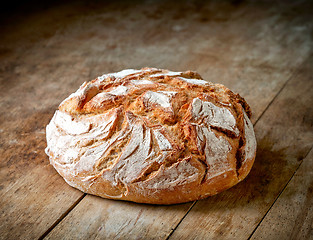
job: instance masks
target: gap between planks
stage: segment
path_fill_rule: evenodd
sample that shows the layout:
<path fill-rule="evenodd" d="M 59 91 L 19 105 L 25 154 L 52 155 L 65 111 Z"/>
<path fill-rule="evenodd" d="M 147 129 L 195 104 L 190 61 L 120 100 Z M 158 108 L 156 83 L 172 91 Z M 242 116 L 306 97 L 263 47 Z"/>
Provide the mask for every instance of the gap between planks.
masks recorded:
<path fill-rule="evenodd" d="M 281 88 L 275 95 L 256 120 L 253 126 L 255 126 L 262 117 L 264 114 L 274 101 L 279 95 L 286 86 L 290 80 L 297 76 L 302 65 L 304 65 L 309 58 L 310 58 L 311 54 L 309 54 L 309 56 L 301 63 L 299 63 L 295 70 Z M 78 200 L 74 202 L 72 206 L 66 211 L 49 227 L 47 231 L 38 238 L 40 240 L 44 239 L 68 214 L 82 201 L 87 194 L 85 192 Z M 282 190 L 272 204 L 256 227 L 250 235 L 248 239 L 250 239 L 254 233 L 268 213 L 286 187 L 293 177 L 299 168 L 301 166 L 302 162 L 301 163 L 297 168 Z M 169 234 L 169 235 L 164 239 L 169 240 L 172 235 L 174 232 L 192 209 L 198 201 L 199 200 L 195 200 L 184 215 L 175 227 L 171 230 Z M 305 157 L 306 157 L 313 148 L 312 148 L 306 153 Z"/>
<path fill-rule="evenodd" d="M 304 66 L 312 54 L 309 54 L 307 58 L 302 62 L 298 64 L 298 65 L 287 81 L 285 82 L 281 88 L 275 95 L 256 120 L 253 126 L 255 126 L 262 117 L 267 110 L 275 100 L 280 94 L 282 91 L 291 80 L 292 79 L 298 76 L 299 72 L 300 71 L 302 66 Z M 277 200 L 285 189 L 296 173 L 303 162 L 301 162 L 294 172 L 290 179 L 288 180 L 286 184 L 278 195 L 277 197 L 267 211 L 260 221 L 250 235 L 248 239 L 250 239 L 254 233 L 266 216 L 276 202 Z M 171 231 L 165 240 L 169 240 L 172 235 L 174 232 L 192 209 L 198 201 L 199 200 L 195 200 L 192 204 L 186 213 L 178 223 Z M 313 148 L 313 146 L 305 155 L 303 159 L 307 157 L 307 156 Z"/>
<path fill-rule="evenodd" d="M 281 195 L 285 190 L 289 183 L 290 183 L 294 176 L 297 172 L 300 167 L 303 163 L 303 160 L 301 162 L 292 175 L 285 185 L 281 191 L 277 196 L 274 201 L 268 209 L 260 221 L 250 235 L 248 239 L 249 240 L 254 234 L 260 225 L 268 214 L 269 212 L 275 204 L 278 199 L 279 199 Z M 306 154 L 305 154 L 303 158 L 304 159 L 306 158 L 313 149 L 313 147 L 312 146 Z"/>
<path fill-rule="evenodd" d="M 274 205 L 286 188 L 291 180 L 292 180 L 294 176 L 300 167 L 303 163 L 303 159 L 292 175 L 285 185 L 281 191 L 277 196 L 262 218 L 250 235 L 248 239 L 252 239 L 251 238 L 255 232 L 267 215 Z M 289 78 L 283 86 L 278 92 L 269 104 L 265 109 L 260 116 L 256 121 L 254 125 L 255 126 L 259 120 L 263 115 L 275 99 L 276 99 L 283 89 L 292 78 L 297 77 L 301 68 L 301 66 L 304 66 L 305 64 L 310 58 L 312 54 L 308 54 L 310 55 L 302 63 L 298 65 L 297 70 L 296 69 L 293 75 Z M 303 158 L 304 160 L 308 155 L 311 151 L 312 151 L 313 147 L 311 147 L 308 151 Z"/>
<path fill-rule="evenodd" d="M 195 205 L 197 201 L 194 201 L 185 214 L 174 228 L 172 228 L 171 232 L 169 234 L 166 238 L 166 240 L 168 240 L 180 224 L 185 218 L 192 209 L 194 205 Z"/>
<path fill-rule="evenodd" d="M 40 240 L 41 240 L 45 238 L 59 223 L 74 209 L 87 194 L 85 192 L 82 196 L 77 199 L 78 200 L 74 202 L 73 205 L 68 208 L 67 211 L 64 212 L 50 227 L 37 239 Z"/>
<path fill-rule="evenodd" d="M 257 119 L 253 125 L 254 126 L 255 126 L 265 113 L 267 110 L 271 105 L 274 101 L 279 95 L 288 83 L 292 78 L 297 77 L 297 76 L 299 72 L 299 68 L 300 70 L 302 65 L 303 66 L 308 59 L 309 57 L 306 59 L 296 67 L 296 69 L 291 75 L 287 81 L 285 82 L 281 88 L 276 94 L 265 108 L 261 114 Z"/>

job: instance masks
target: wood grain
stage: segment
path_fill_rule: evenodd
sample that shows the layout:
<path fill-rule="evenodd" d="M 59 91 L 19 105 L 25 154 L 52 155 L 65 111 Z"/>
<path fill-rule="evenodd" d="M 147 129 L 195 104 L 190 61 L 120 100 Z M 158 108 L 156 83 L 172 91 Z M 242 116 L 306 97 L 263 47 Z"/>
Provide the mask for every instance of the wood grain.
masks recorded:
<path fill-rule="evenodd" d="M 92 204 L 93 207 L 86 207 L 88 202 L 92 202 L 94 198 L 87 197 L 63 220 L 48 236 L 47 238 L 56 239 L 60 236 L 69 237 L 76 231 L 80 232 L 80 229 L 73 229 L 74 225 L 91 226 L 88 228 L 94 229 L 99 227 L 99 221 L 89 221 L 88 216 L 85 216 L 84 212 L 91 211 L 97 211 L 98 207 Z M 142 222 L 137 223 L 136 225 L 132 225 L 132 236 L 135 240 L 140 234 L 142 229 L 148 229 L 151 219 L 158 219 L 155 223 L 159 228 L 163 227 L 164 231 L 158 233 L 154 232 L 147 232 L 151 235 L 144 235 L 143 239 L 149 237 L 158 238 L 162 238 L 165 232 L 170 233 L 171 228 L 162 226 L 165 221 L 167 225 L 172 227 L 172 221 L 167 221 L 169 215 L 174 217 L 175 221 L 183 216 L 185 209 L 180 208 L 173 212 L 168 213 L 170 214 L 165 213 L 159 216 L 157 212 L 151 215 L 149 208 L 144 205 L 140 207 L 145 214 L 140 216 L 142 218 Z M 255 87 L 250 90 L 250 94 L 257 99 L 261 98 L 259 94 L 264 94 L 260 89 L 264 82 L 262 81 L 252 81 L 250 79 L 248 83 Z M 133 214 L 127 214 L 128 217 L 124 217 L 130 222 L 139 217 L 139 210 L 135 215 L 131 206 L 127 208 L 125 208 L 125 214 L 130 212 Z M 118 218 L 119 208 L 115 207 L 115 203 L 112 203 L 112 211 L 108 212 L 106 218 L 110 219 Z M 127 235 L 131 231 L 127 228 L 122 229 L 118 228 L 117 232 L 123 236 Z M 282 82 L 288 79 L 289 75 L 285 75 L 282 71 L 281 76 L 274 79 Z M 246 85 L 245 81 L 239 81 L 236 87 L 243 89 Z M 112 232 L 107 233 L 103 231 L 96 234 L 103 237 L 108 234 L 112 237 Z M 82 233 L 83 238 L 93 233 L 87 230 Z M 257 107 L 256 115 L 260 115 L 262 107 Z M 224 80 L 229 84 L 233 84 L 233 79 Z M 271 92 L 269 89 L 267 93 L 273 94 L 276 91 L 273 89 Z M 262 69 L 254 69 L 255 73 L 259 71 L 259 75 Z M 265 77 L 264 81 L 269 80 L 264 73 L 263 77 Z M 73 224 L 74 219 L 79 219 L 77 223 Z M 277 57 L 277 62 L 279 58 L 277 55 L 271 59 L 273 60 Z M 206 206 L 201 206 L 205 209 L 209 209 Z M 263 105 L 261 101 L 258 105 L 259 106 Z M 261 55 L 262 49 L 260 49 L 259 55 Z M 249 75 L 244 77 L 248 80 Z M 124 218 L 122 222 L 127 222 Z M 198 220 L 193 222 L 198 224 Z M 112 226 L 111 232 L 115 228 Z M 198 67 L 202 67 L 201 63 Z M 266 95 L 265 98 L 270 96 Z M 265 104 L 262 108 L 265 108 Z M 234 198 L 236 197 L 232 196 L 230 197 Z M 203 60 L 203 53 L 202 58 Z"/>
<path fill-rule="evenodd" d="M 255 232 L 250 239 L 313 239 L 313 151 L 311 150 L 307 157 L 303 161 L 303 162 L 289 183 Z"/>
<path fill-rule="evenodd" d="M 187 1 L 177 5 L 176 1 L 156 2 L 114 2 L 108 3 L 75 1 L 53 5 L 11 15 L 0 22 L 0 195 L 0 239 L 31 239 L 40 237 L 66 214 L 83 197 L 83 193 L 69 187 L 51 167 L 44 152 L 45 145 L 45 127 L 59 103 L 83 82 L 94 78 L 102 73 L 116 71 L 126 68 L 139 68 L 147 66 L 181 70 L 191 69 L 197 71 L 207 80 L 222 83 L 245 97 L 254 111 L 253 121 L 256 121 L 279 91 L 308 56 L 312 45 L 311 4 L 299 2 L 291 4 L 272 4 L 243 2 L 211 2 Z M 162 237 L 171 232 L 192 203 L 165 208 L 116 202 L 104 200 L 103 204 L 110 210 L 106 216 L 96 216 L 94 221 L 121 216 L 120 207 L 124 208 L 123 223 L 132 222 L 138 217 L 133 231 L 140 233 L 142 229 L 150 229 L 149 236 Z M 87 196 L 70 214 L 79 218 L 87 211 L 97 213 L 98 198 Z M 69 217 L 65 219 L 49 236 L 59 236 L 57 231 L 72 232 Z M 78 225 L 89 226 L 84 236 L 99 226 L 99 222 L 89 222 L 87 214 Z M 120 236 L 126 236 L 128 229 L 110 219 L 112 235 L 116 223 Z M 98 236 L 105 236 L 102 229 Z"/>
<path fill-rule="evenodd" d="M 65 219 L 62 223 L 55 228 L 45 239 L 127 239 L 164 239 L 168 234 L 178 223 L 190 206 L 191 203 L 168 206 L 147 205 L 118 201 L 102 199 L 94 196 L 88 195 L 78 205 Z"/>
<path fill-rule="evenodd" d="M 66 212 L 70 209 L 75 202 L 83 195 L 80 191 L 72 189 L 63 182 L 58 175 L 54 173 L 50 166 L 41 166 L 30 169 L 25 168 L 26 172 L 4 191 L 1 191 L 0 200 L 1 211 L 0 213 L 1 219 L 0 230 L 1 234 L 0 239 L 34 239 L 41 235 L 56 221 Z M 58 185 L 57 192 L 55 185 Z"/>
<path fill-rule="evenodd" d="M 40 236 L 77 202 L 84 194 L 70 187 L 64 182 L 50 165 L 44 151 L 46 145 L 45 140 L 45 125 L 51 117 L 50 110 L 40 110 L 40 100 L 36 101 L 30 101 L 30 98 L 37 98 L 36 93 L 30 91 L 26 94 L 17 93 L 11 96 L 7 96 L 1 95 L 0 134 L 0 224 L 0 239 L 34 239 Z M 10 105 L 18 94 L 24 95 L 24 100 L 16 105 Z"/>
<path fill-rule="evenodd" d="M 183 238 L 192 239 L 247 239 L 283 189 L 301 162 L 313 145 L 313 117 L 311 109 L 313 104 L 312 91 L 313 84 L 312 77 L 313 71 L 312 66 L 313 56 L 311 56 L 302 67 L 297 75 L 293 77 L 256 124 L 255 129 L 258 142 L 257 156 L 252 171 L 244 181 L 228 191 L 213 197 L 203 200 L 197 202 L 182 222 L 173 233 L 170 239 L 179 239 Z"/>

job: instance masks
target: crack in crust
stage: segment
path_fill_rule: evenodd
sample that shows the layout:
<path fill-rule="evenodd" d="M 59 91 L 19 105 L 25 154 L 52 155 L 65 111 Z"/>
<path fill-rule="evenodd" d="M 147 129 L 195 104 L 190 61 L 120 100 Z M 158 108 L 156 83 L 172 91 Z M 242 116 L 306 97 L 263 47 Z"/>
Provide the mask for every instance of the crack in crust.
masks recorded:
<path fill-rule="evenodd" d="M 117 73 L 105 74 L 92 81 L 83 83 L 80 88 L 61 103 L 57 112 L 47 127 L 47 139 L 48 145 L 46 150 L 51 162 L 68 183 L 86 192 L 110 198 L 117 198 L 150 203 L 154 201 L 149 195 L 152 188 L 156 203 L 165 203 L 156 192 L 163 188 L 162 182 L 175 191 L 184 191 L 179 198 L 193 200 L 212 194 L 208 188 L 214 179 L 226 178 L 224 186 L 217 189 L 216 193 L 242 180 L 249 172 L 255 156 L 255 138 L 250 120 L 251 112 L 249 105 L 239 94 L 235 94 L 222 85 L 204 81 L 197 72 L 173 72 L 166 70 L 151 68 L 145 68 L 140 70 L 127 69 Z M 192 191 L 184 189 L 190 185 L 197 189 Z M 231 178 L 229 172 L 235 172 L 235 177 Z M 177 199 L 173 202 L 187 201 Z"/>

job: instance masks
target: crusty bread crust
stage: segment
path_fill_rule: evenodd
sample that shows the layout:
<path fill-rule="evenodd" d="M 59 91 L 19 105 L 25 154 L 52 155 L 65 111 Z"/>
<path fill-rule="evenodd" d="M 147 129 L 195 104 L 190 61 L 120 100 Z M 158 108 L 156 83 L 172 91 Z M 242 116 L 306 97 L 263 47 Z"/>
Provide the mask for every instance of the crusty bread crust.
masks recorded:
<path fill-rule="evenodd" d="M 170 204 L 186 202 L 204 198 L 218 193 L 235 185 L 247 176 L 254 162 L 256 151 L 256 142 L 253 127 L 250 121 L 251 111 L 245 100 L 222 85 L 204 81 L 199 74 L 190 71 L 184 72 L 173 72 L 166 70 L 151 68 L 146 68 L 139 70 L 128 69 L 117 73 L 106 74 L 90 82 L 86 82 L 75 92 L 62 102 L 47 127 L 47 152 L 51 163 L 68 184 L 85 192 L 107 198 L 154 204 Z"/>

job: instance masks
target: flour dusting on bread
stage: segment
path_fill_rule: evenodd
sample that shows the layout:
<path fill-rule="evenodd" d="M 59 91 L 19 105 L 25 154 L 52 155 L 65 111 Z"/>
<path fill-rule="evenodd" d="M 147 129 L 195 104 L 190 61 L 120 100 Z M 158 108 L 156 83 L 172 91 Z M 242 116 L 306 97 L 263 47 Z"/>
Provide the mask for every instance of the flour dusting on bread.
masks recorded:
<path fill-rule="evenodd" d="M 115 73 L 105 74 L 92 81 L 83 83 L 78 90 L 62 102 L 47 127 L 47 145 L 46 152 L 49 156 L 51 163 L 70 185 L 86 192 L 104 197 L 145 203 L 168 204 L 190 201 L 203 198 L 220 192 L 234 185 L 243 179 L 251 169 L 256 153 L 256 143 L 253 126 L 246 112 L 250 113 L 249 107 L 240 96 L 233 93 L 223 85 L 210 83 L 202 79 L 198 73 L 190 71 L 178 72 L 154 68 L 145 68 L 140 70 L 128 69 Z"/>

